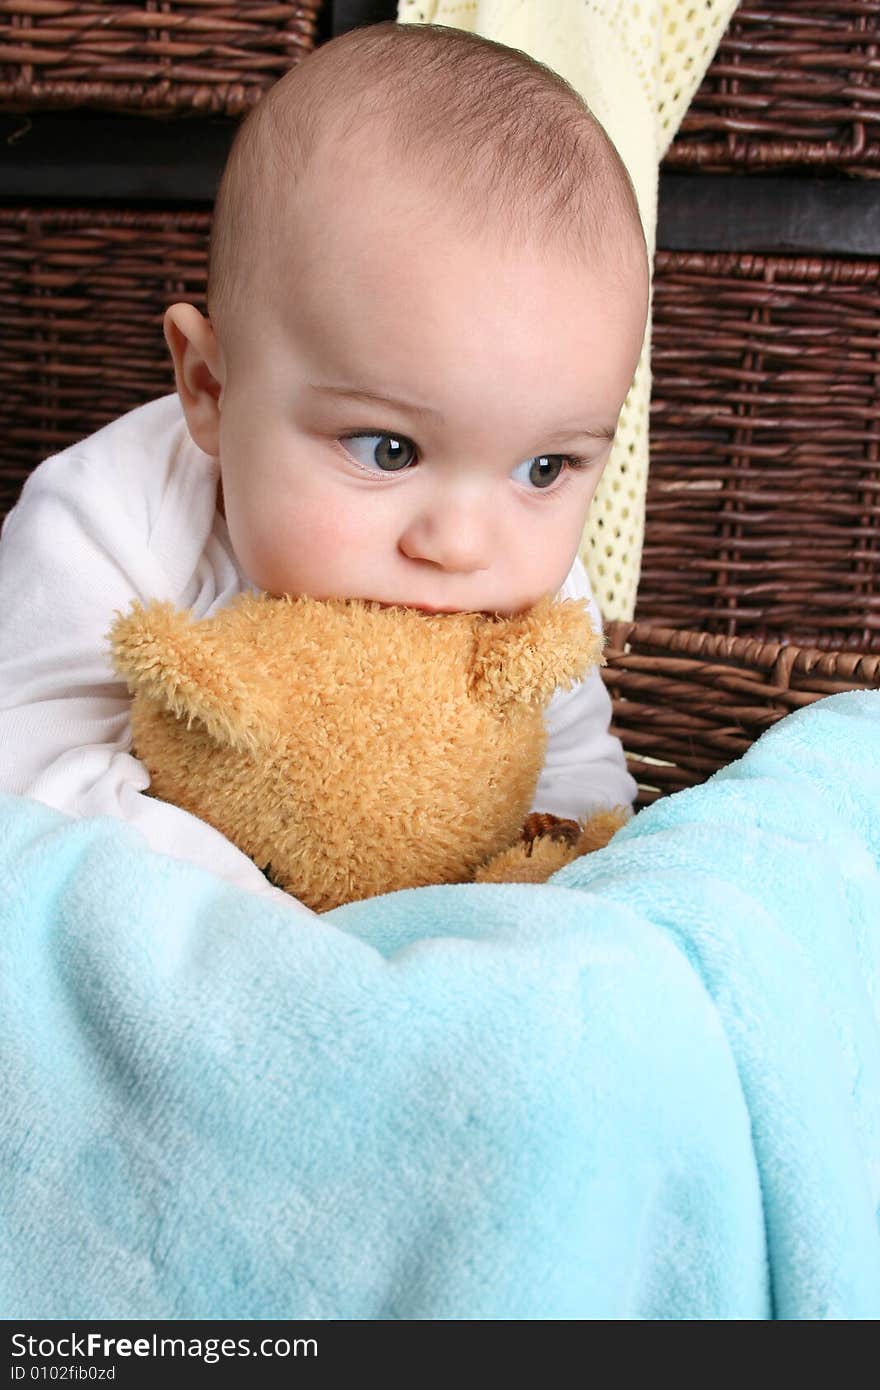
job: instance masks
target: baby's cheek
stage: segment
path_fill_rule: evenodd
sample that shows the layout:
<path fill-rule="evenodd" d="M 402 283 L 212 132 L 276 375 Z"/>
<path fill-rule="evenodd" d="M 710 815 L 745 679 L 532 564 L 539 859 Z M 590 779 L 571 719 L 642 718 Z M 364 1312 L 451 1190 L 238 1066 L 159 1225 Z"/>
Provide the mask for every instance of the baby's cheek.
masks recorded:
<path fill-rule="evenodd" d="M 360 509 L 345 506 L 344 499 L 330 496 L 321 498 L 304 497 L 293 503 L 266 507 L 252 532 L 249 546 L 249 576 L 254 584 L 272 593 L 315 592 L 329 580 L 333 585 L 335 572 L 343 563 L 350 564 L 353 556 L 363 553 L 369 533 L 368 519 Z"/>
<path fill-rule="evenodd" d="M 353 546 L 361 538 L 369 534 L 370 524 L 369 508 L 364 506 L 363 499 L 353 499 L 342 490 L 329 490 L 324 494 L 306 498 L 291 519 L 300 533 L 309 538 L 309 543 L 319 547 Z"/>

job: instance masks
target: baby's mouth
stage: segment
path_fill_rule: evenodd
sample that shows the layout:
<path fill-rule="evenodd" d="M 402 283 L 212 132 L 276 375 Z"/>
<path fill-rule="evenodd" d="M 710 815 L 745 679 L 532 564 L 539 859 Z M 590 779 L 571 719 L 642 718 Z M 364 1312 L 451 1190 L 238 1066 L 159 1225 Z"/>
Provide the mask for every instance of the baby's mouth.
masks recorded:
<path fill-rule="evenodd" d="M 382 601 L 374 600 L 380 607 L 384 608 L 399 607 L 422 612 L 430 615 L 451 614 L 463 611 L 457 608 L 444 608 L 427 605 L 400 602 L 388 603 Z"/>

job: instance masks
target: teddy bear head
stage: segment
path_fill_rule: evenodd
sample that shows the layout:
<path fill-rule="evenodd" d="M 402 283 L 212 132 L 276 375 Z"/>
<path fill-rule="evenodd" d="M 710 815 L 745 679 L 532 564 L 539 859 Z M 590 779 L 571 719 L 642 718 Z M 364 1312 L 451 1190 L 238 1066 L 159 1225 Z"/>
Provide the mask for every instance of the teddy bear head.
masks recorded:
<path fill-rule="evenodd" d="M 252 858 L 271 880 L 320 913 L 349 901 L 408 887 L 470 881 L 481 863 L 516 840 L 533 796 L 547 745 L 543 711 L 556 689 L 578 682 L 602 657 L 603 639 L 592 629 L 586 601 L 544 598 L 515 617 L 475 613 L 429 614 L 365 600 L 318 599 L 245 593 L 211 617 L 197 621 L 168 604 L 134 605 L 110 630 L 113 663 L 132 691 L 133 750 L 151 773 L 150 795 L 175 803 L 214 826 Z"/>

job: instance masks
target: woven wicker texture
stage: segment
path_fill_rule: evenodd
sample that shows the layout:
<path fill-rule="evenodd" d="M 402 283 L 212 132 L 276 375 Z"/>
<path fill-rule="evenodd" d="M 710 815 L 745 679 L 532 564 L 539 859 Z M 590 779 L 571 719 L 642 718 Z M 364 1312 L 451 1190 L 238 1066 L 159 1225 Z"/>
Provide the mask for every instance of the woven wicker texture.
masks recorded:
<path fill-rule="evenodd" d="M 876 178 L 880 172 L 880 0 L 850 0 L 846 3 L 814 0 L 743 0 L 667 155 L 667 167 L 722 171 L 771 170 L 799 165 Z"/>
<path fill-rule="evenodd" d="M 661 796 L 702 782 L 714 772 L 744 754 L 761 733 L 784 716 L 827 695 L 855 689 L 880 688 L 880 656 L 822 652 L 814 649 L 655 627 L 647 623 L 612 622 L 606 626 L 606 666 L 602 672 L 614 706 L 612 730 L 622 739 L 629 767 L 639 786 L 638 806 L 646 805 Z"/>
<path fill-rule="evenodd" d="M 319 0 L 283 4 L 244 0 L 234 4 L 210 0 L 151 0 L 139 5 L 97 0 L 2 0 L 0 7 L 0 103 L 6 110 L 79 106 L 162 115 L 188 111 L 236 116 L 246 112 L 276 79 L 315 46 Z"/>
<path fill-rule="evenodd" d="M 662 625 L 791 641 L 827 649 L 880 650 L 880 261 L 659 253 L 655 278 L 651 455 L 645 543 L 636 617 Z"/>
<path fill-rule="evenodd" d="M 162 316 L 168 304 L 184 298 L 206 311 L 204 299 L 210 214 L 54 210 L 0 209 L 0 312 L 4 328 L 0 338 L 0 514 L 16 499 L 22 481 L 36 463 L 137 405 L 174 389 L 174 375 L 162 332 Z"/>

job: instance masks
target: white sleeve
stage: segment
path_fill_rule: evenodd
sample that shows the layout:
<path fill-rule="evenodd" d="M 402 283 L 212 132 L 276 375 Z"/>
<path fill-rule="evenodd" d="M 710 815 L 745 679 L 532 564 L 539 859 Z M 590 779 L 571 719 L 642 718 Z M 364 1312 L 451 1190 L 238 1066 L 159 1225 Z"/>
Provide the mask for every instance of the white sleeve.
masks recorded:
<path fill-rule="evenodd" d="M 126 610 L 133 599 L 175 598 L 169 578 L 149 548 L 150 520 L 147 499 L 124 495 L 125 488 L 96 488 L 95 467 L 66 451 L 33 470 L 0 535 L 0 790 L 32 798 L 76 817 L 110 815 L 135 825 L 153 849 L 196 863 L 252 891 L 292 902 L 269 884 L 254 863 L 217 831 L 182 809 L 143 794 L 150 782 L 146 767 L 132 755 L 128 690 L 112 669 L 106 635 L 116 610 Z"/>
<path fill-rule="evenodd" d="M 547 752 L 530 810 L 555 814 L 566 818 L 581 819 L 595 811 L 619 805 L 631 806 L 637 794 L 636 783 L 628 771 L 622 746 L 618 738 L 609 733 L 612 711 L 611 701 L 598 666 L 570 690 L 559 689 L 544 712 L 548 735 Z M 592 593 L 583 563 L 577 558 L 561 591 L 560 598 L 587 598 L 596 632 L 603 632 L 601 613 Z"/>

